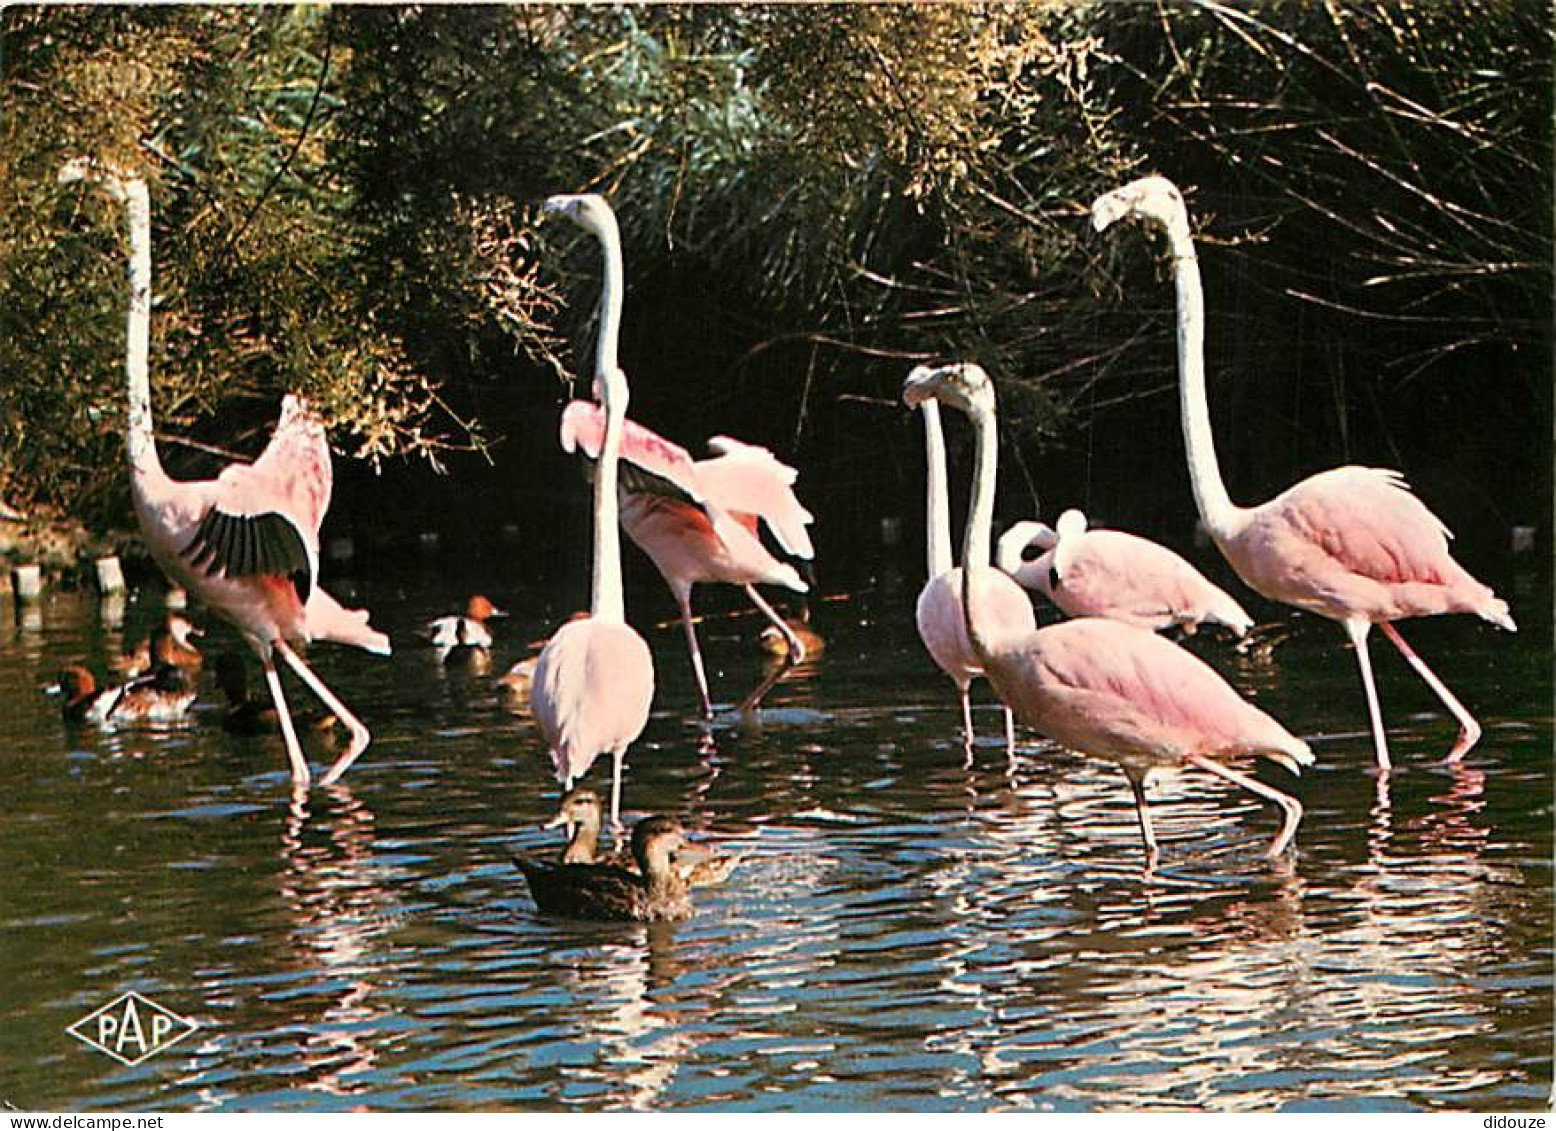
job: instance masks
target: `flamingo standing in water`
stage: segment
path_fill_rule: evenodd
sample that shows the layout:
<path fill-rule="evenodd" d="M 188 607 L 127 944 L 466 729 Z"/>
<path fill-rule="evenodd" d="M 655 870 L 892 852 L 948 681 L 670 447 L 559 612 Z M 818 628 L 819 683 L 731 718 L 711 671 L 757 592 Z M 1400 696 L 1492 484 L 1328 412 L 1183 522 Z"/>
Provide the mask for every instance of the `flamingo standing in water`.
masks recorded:
<path fill-rule="evenodd" d="M 1470 612 L 1508 631 L 1517 631 L 1506 603 L 1454 561 L 1448 550 L 1449 530 L 1412 494 L 1398 471 L 1356 466 L 1333 468 L 1305 479 L 1263 505 L 1246 509 L 1232 505 L 1217 464 L 1205 385 L 1203 292 L 1186 210 L 1180 191 L 1164 177 L 1152 175 L 1100 196 L 1092 206 L 1093 225 L 1100 232 L 1122 218 L 1136 217 L 1163 229 L 1169 241 L 1176 291 L 1180 407 L 1192 489 L 1202 524 L 1243 581 L 1260 594 L 1340 622 L 1354 646 L 1367 700 L 1378 768 L 1387 771 L 1391 763 L 1368 650 L 1368 632 L 1377 625 L 1458 721 L 1461 730 L 1445 761 L 1458 762 L 1481 736 L 1479 723 L 1404 640 L 1391 622 L 1408 617 Z"/>
<path fill-rule="evenodd" d="M 1150 540 L 1118 530 L 1088 530 L 1086 516 L 1072 508 L 1059 516 L 1056 530 L 1041 522 L 1024 521 L 1013 524 L 997 541 L 997 565 L 1025 588 L 1039 592 L 1069 617 L 1098 616 L 1127 622 L 1153 631 L 1178 626 L 1192 635 L 1202 623 L 1219 623 L 1241 638 L 1253 625 L 1252 619 L 1231 596 L 1212 583 L 1180 555 Z M 1042 553 L 1032 561 L 1024 560 L 1024 552 L 1033 545 Z"/>
<path fill-rule="evenodd" d="M 1268 852 L 1277 857 L 1291 841 L 1303 812 L 1297 799 L 1223 764 L 1221 759 L 1263 756 L 1295 773 L 1314 760 L 1307 746 L 1268 715 L 1244 701 L 1212 668 L 1172 642 L 1131 624 L 1099 618 L 1080 618 L 1036 630 L 1007 623 L 987 598 L 989 580 L 1006 576 L 987 567 L 963 568 L 962 607 L 965 630 L 988 679 L 1021 721 L 1076 751 L 1117 760 L 1130 782 L 1150 868 L 1160 857 L 1143 789 L 1151 772 L 1196 766 L 1280 805 L 1285 819 Z M 964 542 L 964 562 L 974 560 L 975 532 L 991 522 L 995 481 L 995 398 L 992 382 L 980 367 L 964 364 L 914 371 L 903 391 L 910 406 L 932 396 L 969 414 L 975 429 L 976 474 Z"/>
<path fill-rule="evenodd" d="M 148 371 L 151 264 L 149 192 L 143 179 L 121 174 L 89 159 L 75 159 L 61 169 L 60 182 L 95 181 L 128 210 L 131 248 L 126 370 L 128 393 L 127 445 L 133 502 L 148 551 L 170 578 L 233 624 L 260 658 L 285 742 L 294 786 L 306 787 L 311 777 L 288 712 L 273 657 L 279 655 L 350 732 L 350 743 L 322 780 L 325 785 L 336 781 L 367 747 L 371 734 L 293 649 L 291 642 L 327 640 L 389 655 L 389 638 L 370 628 L 366 611 L 346 610 L 318 586 L 319 532 L 332 490 L 332 467 L 322 424 L 301 397 L 286 396 L 269 445 L 253 464 L 230 464 L 214 480 L 176 481 L 163 471 L 155 446 Z"/>
<path fill-rule="evenodd" d="M 768 450 L 720 435 L 709 440 L 715 458 L 694 461 L 686 450 L 628 420 L 623 433 L 621 457 L 648 475 L 624 475 L 621 521 L 630 539 L 651 558 L 675 597 L 684 629 L 705 719 L 714 715 L 691 607 L 694 584 L 708 582 L 738 585 L 783 638 L 787 647 L 787 661 L 764 679 L 739 705 L 742 712 L 754 710 L 774 684 L 806 658 L 801 639 L 754 587 L 772 583 L 805 594 L 809 587 L 794 567 L 769 553 L 758 536 L 759 523 L 766 526 L 785 553 L 808 562 L 815 554 L 807 526 L 813 519 L 792 491 L 798 472 L 777 460 Z M 600 240 L 607 265 L 601 319 L 600 350 L 614 368 L 621 307 L 620 233 L 608 203 L 600 196 L 587 196 L 572 218 Z M 580 446 L 589 457 L 597 459 L 604 432 L 603 407 L 577 400 L 564 409 L 561 441 L 567 452 Z"/>
<path fill-rule="evenodd" d="M 616 365 L 615 343 L 622 269 L 618 241 L 602 234 L 616 229 L 614 216 L 600 197 L 570 195 L 547 198 L 544 212 L 559 215 L 600 236 L 606 250 L 599 337 L 594 387 L 603 404 L 604 426 L 595 471 L 590 614 L 567 622 L 551 637 L 535 663 L 530 694 L 531 710 L 550 750 L 559 782 L 567 792 L 602 752 L 613 758 L 611 813 L 612 825 L 619 835 L 621 774 L 627 750 L 647 725 L 654 689 L 654 670 L 650 649 L 640 634 L 625 622 L 617 507 L 618 467 L 629 394 L 626 376 Z"/>
<path fill-rule="evenodd" d="M 926 487 L 927 579 L 916 602 L 915 617 L 920 637 L 933 660 L 957 687 L 962 715 L 965 755 L 970 765 L 975 737 L 971 715 L 970 682 L 984 673 L 963 626 L 961 594 L 961 568 L 953 566 L 945 446 L 937 399 L 928 396 L 917 403 L 924 420 L 926 451 Z M 1037 626 L 1030 602 L 1018 586 L 989 578 L 989 600 L 1002 620 L 1030 631 Z M 964 564 L 987 565 L 989 560 L 989 531 L 968 529 Z M 1014 719 L 1009 706 L 1004 708 L 1007 754 L 1015 754 Z M 931 371 L 922 365 L 912 370 L 907 380 L 910 386 Z"/>

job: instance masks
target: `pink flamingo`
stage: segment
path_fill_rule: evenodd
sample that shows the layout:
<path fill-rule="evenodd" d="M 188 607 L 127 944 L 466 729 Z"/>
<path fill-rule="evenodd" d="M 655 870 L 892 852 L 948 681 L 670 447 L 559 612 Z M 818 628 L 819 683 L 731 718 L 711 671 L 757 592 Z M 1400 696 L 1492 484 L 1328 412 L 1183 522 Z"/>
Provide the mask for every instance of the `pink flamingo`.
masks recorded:
<path fill-rule="evenodd" d="M 1116 530 L 1088 530 L 1084 513 L 1070 508 L 1059 517 L 1056 530 L 1040 522 L 1024 521 L 1013 524 L 997 542 L 997 565 L 1025 588 L 1039 592 L 1069 617 L 1097 616 L 1123 621 L 1152 631 L 1178 626 L 1191 635 L 1202 623 L 1219 623 L 1242 638 L 1254 621 L 1230 595 L 1216 586 L 1177 553 L 1148 539 Z M 1023 553 L 1031 545 L 1043 552 L 1031 561 L 1024 560 Z"/>
<path fill-rule="evenodd" d="M 131 250 L 126 372 L 128 391 L 127 445 L 133 502 L 148 551 L 170 578 L 234 625 L 259 657 L 275 704 L 295 786 L 306 787 L 311 776 L 297 739 L 274 662 L 278 654 L 350 732 L 350 743 L 322 780 L 326 785 L 338 779 L 369 745 L 370 732 L 307 665 L 290 643 L 327 640 L 389 655 L 389 638 L 370 628 L 366 611 L 346 610 L 318 586 L 319 532 L 332 490 L 332 467 L 321 421 L 300 397 L 286 396 L 270 442 L 254 464 L 230 464 L 214 480 L 176 481 L 163 472 L 155 446 L 148 371 L 151 264 L 149 193 L 143 179 L 118 173 L 88 159 L 75 159 L 61 169 L 60 183 L 94 180 L 128 209 Z"/>
<path fill-rule="evenodd" d="M 1506 604 L 1453 560 L 1448 549 L 1449 530 L 1411 492 L 1399 472 L 1356 466 L 1339 467 L 1311 476 L 1259 507 L 1243 508 L 1232 505 L 1216 461 L 1205 383 L 1203 293 L 1185 205 L 1178 189 L 1165 178 L 1152 175 L 1099 197 L 1092 206 L 1093 224 L 1099 232 L 1125 217 L 1137 217 L 1165 230 L 1170 245 L 1178 307 L 1177 346 L 1182 422 L 1192 487 L 1201 522 L 1244 582 L 1262 595 L 1340 622 L 1354 645 L 1367 698 L 1377 763 L 1382 771 L 1391 765 L 1367 644 L 1369 630 L 1376 624 L 1459 722 L 1459 735 L 1445 761 L 1458 762 L 1480 737 L 1481 726 L 1405 641 L 1391 622 L 1408 617 L 1470 612 L 1508 631 L 1517 631 Z"/>
<path fill-rule="evenodd" d="M 590 615 L 569 620 L 551 637 L 535 663 L 530 694 L 531 709 L 552 756 L 558 780 L 566 793 L 602 752 L 613 758 L 612 825 L 619 834 L 621 775 L 627 751 L 646 726 L 654 691 L 654 671 L 651 651 L 641 635 L 625 621 L 617 508 L 618 466 L 629 393 L 626 377 L 616 363 L 615 341 L 619 323 L 622 268 L 614 216 L 603 198 L 589 194 L 548 197 L 543 210 L 548 214 L 560 214 L 599 238 L 605 249 L 604 284 L 594 387 L 603 404 L 604 425 L 595 474 Z"/>
<path fill-rule="evenodd" d="M 1291 841 L 1303 812 L 1298 800 L 1224 764 L 1221 759 L 1263 756 L 1295 773 L 1313 761 L 1309 748 L 1272 718 L 1243 700 L 1213 669 L 1177 645 L 1135 625 L 1099 618 L 1082 618 L 1039 629 L 1011 626 L 986 599 L 985 578 L 1005 575 L 978 566 L 963 571 L 963 619 L 968 637 L 997 693 L 1023 723 L 1078 751 L 1117 760 L 1130 783 L 1150 868 L 1160 857 L 1144 793 L 1148 774 L 1194 765 L 1281 806 L 1285 820 L 1268 851 L 1277 857 Z M 968 364 L 915 372 L 903 394 L 910 404 L 930 395 L 969 414 L 975 428 L 977 469 L 964 544 L 964 561 L 972 558 L 974 532 L 991 523 L 995 480 L 995 397 L 992 383 L 981 368 Z"/>
<path fill-rule="evenodd" d="M 927 396 L 916 402 L 924 421 L 926 449 L 926 499 L 927 579 L 916 602 L 915 619 L 921 639 L 935 662 L 957 687 L 962 715 L 965 757 L 970 766 L 975 738 L 971 715 L 970 688 L 972 680 L 984 674 L 982 666 L 972 649 L 963 624 L 961 593 L 962 569 L 953 565 L 945 446 L 937 399 Z M 1019 587 L 991 577 L 985 579 L 989 588 L 988 600 L 1003 620 L 1029 630 L 1037 627 L 1031 604 Z M 968 530 L 969 554 L 963 561 L 987 566 L 989 558 L 989 530 Z M 1015 754 L 1014 718 L 1009 707 L 1004 707 L 1007 754 Z M 931 371 L 922 365 L 909 372 L 907 388 Z"/>
<path fill-rule="evenodd" d="M 678 603 L 705 719 L 714 715 L 691 607 L 692 587 L 703 582 L 739 585 L 787 644 L 787 662 L 767 676 L 739 705 L 742 712 L 754 710 L 773 685 L 806 658 L 805 646 L 796 633 L 754 587 L 763 584 L 779 585 L 803 594 L 809 587 L 793 566 L 769 554 L 758 536 L 758 524 L 764 524 L 787 555 L 810 561 L 815 553 L 807 527 L 813 518 L 792 492 L 798 473 L 775 458 L 770 451 L 723 436 L 711 438 L 708 445 L 715 458 L 696 461 L 682 448 L 628 420 L 622 438 L 621 457 L 645 473 L 624 476 L 621 521 L 630 539 L 652 559 Z M 579 445 L 592 459 L 598 456 L 604 431 L 601 406 L 577 400 L 564 409 L 561 444 L 569 452 Z M 610 225 L 591 229 L 600 239 L 608 262 L 621 262 L 619 233 L 612 213 Z M 603 309 L 619 321 L 621 296 L 608 275 Z M 617 323 L 606 328 L 602 317 L 601 346 L 615 356 Z M 609 213 L 609 204 L 596 196 L 597 208 Z"/>

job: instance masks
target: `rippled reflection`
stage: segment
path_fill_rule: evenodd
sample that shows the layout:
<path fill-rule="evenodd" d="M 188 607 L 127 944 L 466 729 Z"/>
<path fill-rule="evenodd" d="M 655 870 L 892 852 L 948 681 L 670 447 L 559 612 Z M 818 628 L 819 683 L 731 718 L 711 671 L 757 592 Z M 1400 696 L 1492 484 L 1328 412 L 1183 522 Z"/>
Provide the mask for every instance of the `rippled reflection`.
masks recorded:
<path fill-rule="evenodd" d="M 8 1060 L 27 1067 L 19 1107 L 246 1109 L 1271 1110 L 1286 1108 L 1527 1109 L 1549 1096 L 1552 1003 L 1549 658 L 1468 637 L 1444 674 L 1486 720 L 1486 737 L 1464 766 L 1440 767 L 1445 719 L 1409 713 L 1408 682 L 1389 687 L 1395 772 L 1376 775 L 1347 660 L 1322 632 L 1244 656 L 1200 638 L 1189 645 L 1313 743 L 1319 762 L 1294 786 L 1308 810 L 1292 858 L 1274 866 L 1262 855 L 1278 815 L 1245 793 L 1193 772 L 1165 778 L 1150 790 L 1163 860 L 1147 875 L 1127 783 L 1116 769 L 1026 735 L 1010 761 L 986 690 L 976 700 L 980 743 L 964 765 L 955 704 L 911 632 L 879 596 L 816 609 L 827 649 L 776 685 L 760 719 L 685 717 L 694 694 L 677 624 L 651 636 L 661 681 L 657 710 L 628 763 L 623 799 L 630 816 L 661 810 L 745 858 L 728 884 L 698 891 L 696 918 L 666 927 L 579 923 L 536 916 L 509 853 L 554 851 L 555 784 L 530 723 L 509 713 L 495 683 L 546 623 L 517 624 L 485 669 L 406 649 L 391 662 L 318 650 L 320 673 L 364 712 L 375 741 L 343 786 L 291 795 L 278 739 L 226 737 L 214 692 L 180 731 L 103 733 L 65 727 L 40 689 L 66 656 L 102 666 L 161 612 L 132 599 L 120 625 L 89 599 L 53 598 L 28 625 L 0 618 L 0 693 L 19 708 L 0 715 L 8 825 L 0 844 L 0 936 L 14 1003 L 0 1010 Z M 64 1024 L 130 986 L 193 1012 L 205 1027 L 164 1061 L 121 1071 L 60 1034 Z M 403 633 L 473 586 L 428 578 L 424 598 L 362 593 L 378 620 Z M 747 688 L 763 671 L 748 635 L 713 628 L 704 640 L 717 687 Z M 237 644 L 214 627 L 210 649 Z"/>

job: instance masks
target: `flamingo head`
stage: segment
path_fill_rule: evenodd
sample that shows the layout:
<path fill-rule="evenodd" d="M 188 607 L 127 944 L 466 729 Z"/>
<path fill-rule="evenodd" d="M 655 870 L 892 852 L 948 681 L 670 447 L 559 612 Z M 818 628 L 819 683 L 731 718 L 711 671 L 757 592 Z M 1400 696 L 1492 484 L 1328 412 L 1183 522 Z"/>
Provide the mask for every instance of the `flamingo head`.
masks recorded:
<path fill-rule="evenodd" d="M 903 385 L 903 401 L 910 407 L 916 407 L 931 397 L 971 415 L 982 413 L 993 413 L 995 404 L 993 383 L 986 371 L 976 363 L 966 362 L 934 367 L 918 366 L 911 371 Z"/>
<path fill-rule="evenodd" d="M 68 184 L 90 179 L 95 179 L 101 175 L 101 171 L 93 159 L 85 157 L 77 157 L 69 161 L 60 169 L 57 179 L 60 184 Z"/>
<path fill-rule="evenodd" d="M 603 196 L 596 194 L 561 194 L 548 197 L 541 208 L 545 216 L 559 215 L 568 219 L 576 225 L 602 239 L 609 238 L 619 239 L 617 223 L 612 207 Z"/>
<path fill-rule="evenodd" d="M 594 790 L 584 787 L 578 787 L 563 795 L 556 815 L 542 827 L 547 829 L 575 825 L 591 826 L 598 830 L 602 822 L 604 809 L 601 798 Z"/>
<path fill-rule="evenodd" d="M 1099 196 L 1093 203 L 1091 209 L 1093 226 L 1100 233 L 1117 221 L 1129 218 L 1138 218 L 1157 225 L 1174 237 L 1188 237 L 1189 231 L 1186 207 L 1180 191 L 1167 177 L 1152 175 L 1137 180 Z"/>
<path fill-rule="evenodd" d="M 129 199 L 133 189 L 138 188 L 143 195 L 145 190 L 144 181 L 109 164 L 90 157 L 76 157 L 62 166 L 57 176 L 58 183 L 62 185 L 91 181 L 99 183 L 116 199 L 122 201 Z"/>
<path fill-rule="evenodd" d="M 1057 545 L 1059 537 L 1055 530 L 1046 524 L 1038 521 L 1024 520 L 1012 524 L 999 538 L 996 547 L 996 564 L 1002 571 L 1013 575 L 1024 565 Z M 1028 551 L 1036 549 L 1037 553 L 1028 558 Z"/>

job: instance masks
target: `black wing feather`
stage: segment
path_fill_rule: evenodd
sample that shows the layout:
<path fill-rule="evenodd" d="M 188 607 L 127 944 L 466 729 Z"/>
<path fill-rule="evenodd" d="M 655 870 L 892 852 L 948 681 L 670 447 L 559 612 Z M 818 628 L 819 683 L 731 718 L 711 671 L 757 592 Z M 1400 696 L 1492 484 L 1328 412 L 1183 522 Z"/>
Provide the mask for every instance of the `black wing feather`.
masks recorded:
<path fill-rule="evenodd" d="M 306 602 L 311 591 L 311 568 L 307 548 L 295 524 L 280 513 L 272 512 L 249 516 L 231 515 L 213 506 L 201 521 L 194 535 L 181 553 L 193 568 L 209 576 L 243 577 L 260 575 L 285 576 L 292 580 L 302 601 Z"/>

